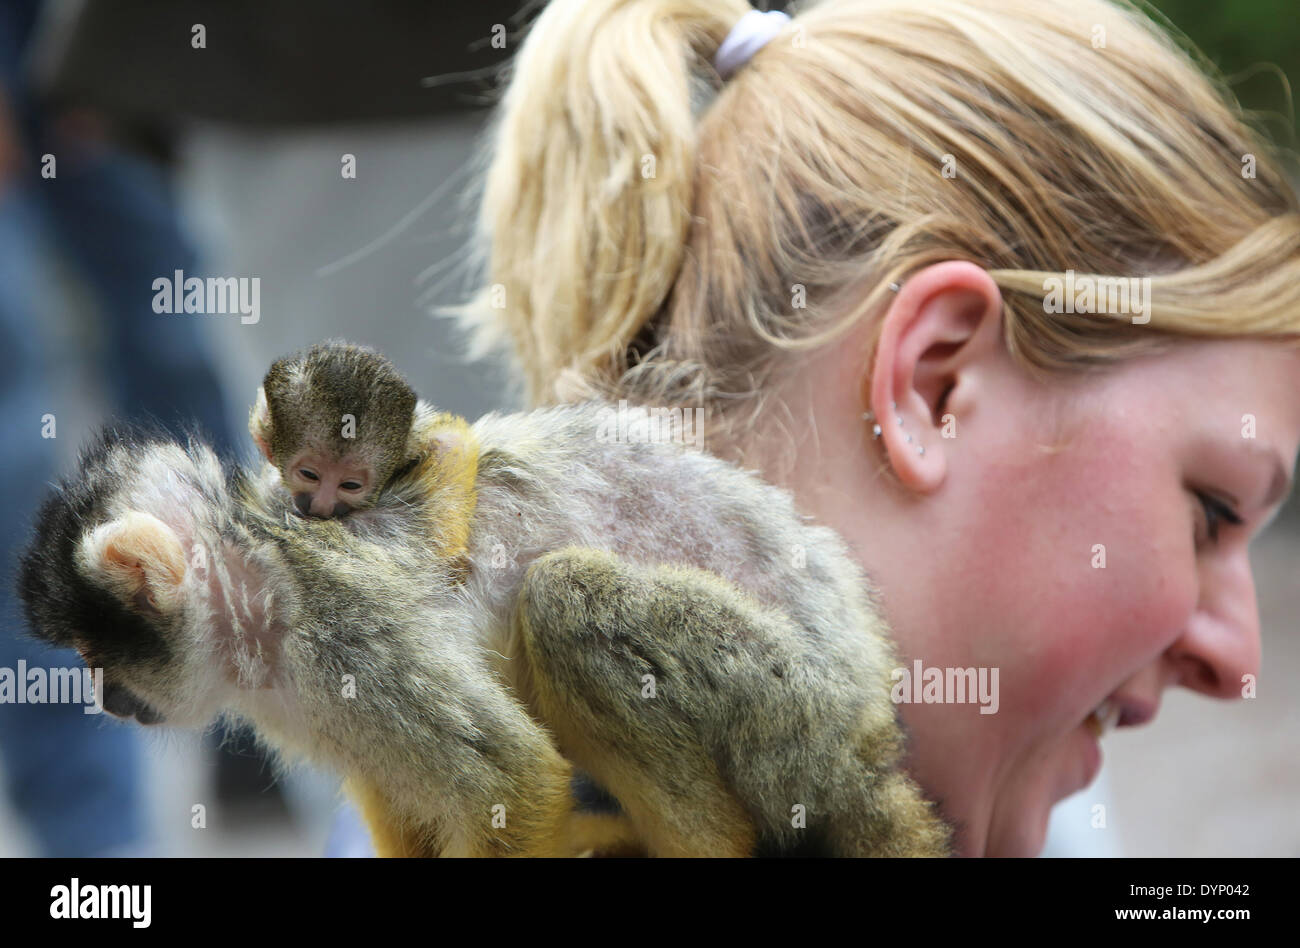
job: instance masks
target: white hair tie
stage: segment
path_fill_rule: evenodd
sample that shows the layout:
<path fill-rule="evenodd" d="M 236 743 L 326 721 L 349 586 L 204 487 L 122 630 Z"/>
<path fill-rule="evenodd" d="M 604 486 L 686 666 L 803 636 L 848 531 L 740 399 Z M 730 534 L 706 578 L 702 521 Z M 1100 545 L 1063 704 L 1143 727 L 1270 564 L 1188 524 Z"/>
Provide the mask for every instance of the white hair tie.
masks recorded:
<path fill-rule="evenodd" d="M 727 79 L 788 24 L 791 18 L 783 11 L 766 11 L 750 10 L 737 21 L 718 50 L 714 58 L 714 65 L 722 79 Z"/>

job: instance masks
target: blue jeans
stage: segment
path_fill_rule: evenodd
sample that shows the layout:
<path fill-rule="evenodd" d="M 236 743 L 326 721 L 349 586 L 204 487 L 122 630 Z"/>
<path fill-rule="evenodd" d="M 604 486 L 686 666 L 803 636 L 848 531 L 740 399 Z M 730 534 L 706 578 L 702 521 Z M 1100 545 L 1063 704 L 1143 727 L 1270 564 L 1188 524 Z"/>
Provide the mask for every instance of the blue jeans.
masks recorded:
<path fill-rule="evenodd" d="M 179 432 L 182 420 L 197 420 L 203 434 L 222 451 L 233 444 L 216 377 L 195 319 L 165 319 L 152 311 L 152 280 L 178 269 L 199 276 L 197 258 L 181 227 L 162 171 L 148 162 L 104 146 L 79 153 L 64 143 L 58 148 L 57 178 L 13 183 L 0 194 L 0 450 L 10 502 L 0 529 L 6 576 L 0 594 L 0 666 L 81 667 L 76 652 L 51 650 L 25 637 L 14 594 L 13 569 L 31 518 L 54 470 L 56 441 L 40 437 L 41 416 L 88 407 L 60 403 L 48 384 L 49 359 L 41 338 L 42 311 L 54 282 L 43 276 L 41 245 L 57 247 L 87 282 L 101 315 L 103 349 L 98 356 L 115 408 L 127 417 L 152 418 Z M 143 754 L 135 728 L 102 715 L 86 715 L 80 705 L 0 704 L 0 749 L 10 801 L 32 830 L 43 855 L 92 855 L 138 848 L 142 838 L 141 787 Z"/>
<path fill-rule="evenodd" d="M 0 753 L 9 800 L 34 837 L 40 855 L 59 856 L 99 855 L 139 845 L 143 824 L 140 803 L 140 775 L 143 759 L 137 733 L 102 714 L 89 715 L 77 704 L 0 704 Z M 47 386 L 47 361 L 35 316 L 40 291 L 33 236 L 39 224 L 37 207 L 21 190 L 0 194 L 0 445 L 6 489 L 13 501 L 0 523 L 0 550 L 4 557 L 4 581 L 0 591 L 0 666 L 16 671 L 21 659 L 30 667 L 81 667 L 76 651 L 51 649 L 25 636 L 14 591 L 14 562 L 26 538 L 28 524 L 53 472 L 56 441 L 40 437 L 41 416 L 59 407 Z"/>

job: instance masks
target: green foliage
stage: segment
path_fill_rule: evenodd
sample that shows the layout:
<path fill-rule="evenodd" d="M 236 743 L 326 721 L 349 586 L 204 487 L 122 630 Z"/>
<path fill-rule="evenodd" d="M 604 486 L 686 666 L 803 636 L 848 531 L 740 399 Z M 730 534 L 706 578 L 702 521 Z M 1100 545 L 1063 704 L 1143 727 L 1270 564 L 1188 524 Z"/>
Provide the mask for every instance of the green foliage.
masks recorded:
<path fill-rule="evenodd" d="M 1300 81 L 1300 6 L 1296 0 L 1151 0 L 1153 6 L 1193 41 L 1219 68 L 1246 109 L 1258 113 L 1258 118 L 1279 143 L 1295 148 L 1295 106 L 1288 88 Z M 1286 75 L 1286 83 L 1279 74 L 1279 70 Z"/>

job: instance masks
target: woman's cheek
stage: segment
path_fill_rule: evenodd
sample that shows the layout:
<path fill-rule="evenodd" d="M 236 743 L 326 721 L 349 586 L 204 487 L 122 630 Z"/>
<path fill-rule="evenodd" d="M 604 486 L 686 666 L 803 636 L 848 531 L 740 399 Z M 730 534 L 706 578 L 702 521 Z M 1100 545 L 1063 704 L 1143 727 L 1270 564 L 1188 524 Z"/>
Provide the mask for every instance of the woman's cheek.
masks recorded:
<path fill-rule="evenodd" d="M 1119 463 L 1102 451 L 1062 454 L 1031 469 L 1007 464 L 967 509 L 979 512 L 962 529 L 966 536 L 987 538 L 987 555 L 970 558 L 963 599 L 980 637 L 966 646 L 971 663 L 1000 665 L 1001 713 L 1010 717 L 1033 716 L 1060 728 L 1084 713 L 1132 673 L 1154 658 L 1185 624 L 1195 603 L 1195 566 L 1185 505 L 1154 502 L 1152 468 L 1130 453 Z M 1122 498 L 1143 498 L 1142 505 L 1120 503 Z"/>
<path fill-rule="evenodd" d="M 1112 520 L 1105 540 L 1088 530 L 1078 535 L 1076 545 L 1087 553 L 1087 568 L 1062 563 L 1061 581 L 1048 608 L 1058 619 L 1038 660 L 1043 679 L 1052 682 L 1066 714 L 1090 707 L 1160 655 L 1185 629 L 1196 607 L 1198 585 L 1195 556 L 1187 523 L 1177 521 L 1187 513 L 1180 507 L 1167 516 L 1155 515 L 1149 506 L 1144 510 L 1127 511 Z"/>

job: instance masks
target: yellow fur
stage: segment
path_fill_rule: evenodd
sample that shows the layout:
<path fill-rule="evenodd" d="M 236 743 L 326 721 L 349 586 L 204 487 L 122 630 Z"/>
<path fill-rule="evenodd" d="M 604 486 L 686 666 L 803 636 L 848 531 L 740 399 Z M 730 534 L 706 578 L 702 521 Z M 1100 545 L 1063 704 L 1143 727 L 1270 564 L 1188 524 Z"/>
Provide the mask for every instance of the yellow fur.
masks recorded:
<path fill-rule="evenodd" d="M 388 801 L 373 784 L 359 776 L 353 776 L 344 782 L 345 791 L 356 803 L 368 827 L 376 855 L 383 858 L 417 858 L 438 856 L 439 852 L 431 837 L 405 830 L 396 818 Z"/>
<path fill-rule="evenodd" d="M 469 425 L 464 419 L 449 413 L 438 413 L 421 422 L 415 436 L 424 447 L 412 476 L 419 485 L 427 502 L 421 504 L 421 512 L 437 551 L 450 560 L 464 555 L 468 547 L 471 521 L 475 510 L 479 449 Z"/>

